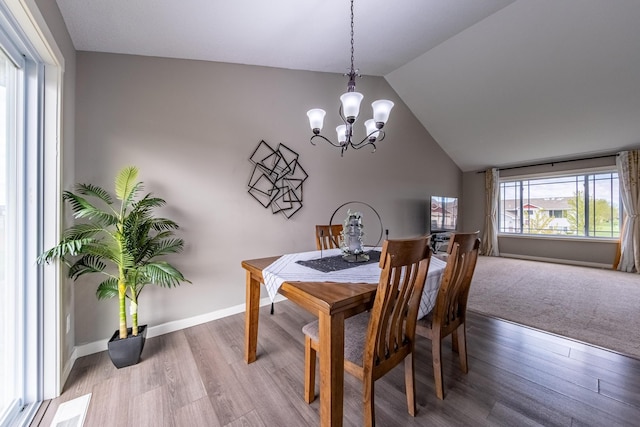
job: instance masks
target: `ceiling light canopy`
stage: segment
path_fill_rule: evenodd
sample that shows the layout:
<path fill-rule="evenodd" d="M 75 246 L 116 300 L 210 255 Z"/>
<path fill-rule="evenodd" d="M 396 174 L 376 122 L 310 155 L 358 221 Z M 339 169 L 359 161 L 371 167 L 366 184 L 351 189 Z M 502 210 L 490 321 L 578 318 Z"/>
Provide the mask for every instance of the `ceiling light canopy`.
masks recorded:
<path fill-rule="evenodd" d="M 349 147 L 358 149 L 371 145 L 374 153 L 376 148 L 375 143 L 384 139 L 385 134 L 382 129 L 388 120 L 394 104 L 391 100 L 377 100 L 372 103 L 373 113 L 373 118 L 365 121 L 366 136 L 359 142 L 353 142 L 353 125 L 358 118 L 360 111 L 360 105 L 365 95 L 355 91 L 355 78 L 360 76 L 354 66 L 354 0 L 351 0 L 351 64 L 349 72 L 344 75 L 349 77 L 347 92 L 340 96 L 341 105 L 339 110 L 339 114 L 344 123 L 336 127 L 337 144 L 319 133 L 322 129 L 326 112 L 318 108 L 311 109 L 307 113 L 310 125 L 313 132 L 310 142 L 315 145 L 314 138 L 321 138 L 333 146 L 341 148 L 341 157 Z"/>

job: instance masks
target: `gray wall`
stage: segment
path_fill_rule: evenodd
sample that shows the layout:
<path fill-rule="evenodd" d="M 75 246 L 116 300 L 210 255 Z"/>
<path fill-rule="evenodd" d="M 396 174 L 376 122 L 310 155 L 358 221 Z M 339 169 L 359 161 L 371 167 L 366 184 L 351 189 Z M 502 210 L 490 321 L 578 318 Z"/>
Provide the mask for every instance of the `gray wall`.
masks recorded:
<path fill-rule="evenodd" d="M 354 199 L 375 206 L 392 238 L 418 235 L 427 231 L 427 202 L 432 194 L 461 197 L 462 174 L 382 78 L 366 77 L 357 81 L 358 88 L 365 96 L 363 116 L 370 115 L 370 102 L 378 98 L 390 98 L 396 103 L 387 128 L 388 135 L 373 155 L 368 150 L 348 151 L 342 159 L 338 150 L 325 144 L 311 145 L 306 111 L 316 105 L 327 110 L 325 131 L 332 138 L 337 121 L 338 96 L 346 89 L 346 78 L 341 75 L 229 64 L 97 53 L 77 52 L 75 180 L 113 188 L 113 177 L 121 167 L 131 164 L 139 166 L 146 189 L 167 200 L 168 206 L 162 213 L 177 221 L 182 227 L 180 235 L 186 240 L 186 251 L 171 259 L 193 283 L 173 289 L 146 288 L 140 300 L 140 322 L 157 325 L 245 303 L 245 278 L 241 260 L 314 249 L 313 224 L 327 223 L 336 206 Z M 252 168 L 248 158 L 262 138 L 273 147 L 283 143 L 300 154 L 300 163 L 310 176 L 304 185 L 304 208 L 288 220 L 263 208 L 247 192 L 247 184 Z M 108 338 L 118 326 L 116 300 L 96 301 L 94 281 L 84 280 L 75 287 L 76 345 Z"/>
<path fill-rule="evenodd" d="M 616 243 L 610 240 L 602 241 L 568 239 L 528 236 L 503 235 L 498 238 L 499 250 L 501 254 L 505 254 L 579 264 L 610 266 L 614 262 L 616 247 Z M 463 176 L 463 199 L 466 207 L 463 222 L 465 229 L 476 229 L 484 231 L 484 218 L 485 212 L 484 203 L 484 173 L 466 172 Z M 543 173 L 555 173 L 604 166 L 615 166 L 615 156 L 605 158 L 566 162 L 537 166 L 500 170 L 500 176 L 505 177 Z"/>
<path fill-rule="evenodd" d="M 62 182 L 64 187 L 68 187 L 74 180 L 74 143 L 76 59 L 76 52 L 61 14 L 55 1 L 47 0 L 36 0 L 37 5 L 64 57 L 65 63 L 63 82 L 63 97 L 61 101 L 62 111 L 62 139 L 61 143 L 62 173 Z M 74 311 L 74 289 L 71 283 L 63 281 L 61 291 L 62 304 L 61 311 L 61 320 L 63 325 L 66 315 L 70 313 L 73 325 Z M 74 328 L 71 328 L 70 332 L 62 337 L 62 364 L 67 362 L 75 345 Z M 66 330 L 63 326 L 62 332 Z"/>

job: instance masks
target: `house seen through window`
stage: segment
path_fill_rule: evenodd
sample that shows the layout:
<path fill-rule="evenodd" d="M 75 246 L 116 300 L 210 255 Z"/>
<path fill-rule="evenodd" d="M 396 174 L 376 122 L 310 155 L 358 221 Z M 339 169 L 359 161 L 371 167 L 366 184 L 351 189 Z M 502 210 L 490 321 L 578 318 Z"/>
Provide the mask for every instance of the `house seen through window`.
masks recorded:
<path fill-rule="evenodd" d="M 530 179 L 503 179 L 500 183 L 499 228 L 500 233 L 612 238 L 619 238 L 622 219 L 622 207 L 620 199 L 618 175 L 615 171 L 598 172 Z"/>

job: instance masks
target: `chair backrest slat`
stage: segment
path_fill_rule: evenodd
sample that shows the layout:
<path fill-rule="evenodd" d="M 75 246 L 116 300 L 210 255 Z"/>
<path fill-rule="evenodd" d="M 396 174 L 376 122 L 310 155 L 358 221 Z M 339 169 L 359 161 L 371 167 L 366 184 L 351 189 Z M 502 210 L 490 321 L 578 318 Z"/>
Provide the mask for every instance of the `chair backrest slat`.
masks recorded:
<path fill-rule="evenodd" d="M 330 249 L 339 248 L 342 242 L 343 236 L 342 237 L 343 226 L 340 224 L 336 224 L 332 225 L 316 225 L 315 227 L 316 249 L 318 250 L 325 249 L 323 250 Z"/>
<path fill-rule="evenodd" d="M 388 240 L 384 242 L 380 262 L 382 270 L 374 304 L 372 309 L 365 350 L 364 365 L 371 369 L 389 359 L 394 359 L 395 355 L 408 353 L 413 350 L 417 316 L 419 304 L 426 278 L 431 254 L 429 246 L 429 236 L 415 239 L 403 240 Z"/>
<path fill-rule="evenodd" d="M 480 241 L 476 233 L 454 235 L 450 243 L 450 250 L 437 298 L 433 316 L 434 328 L 447 325 L 466 315 L 466 308 L 469 290 L 478 255 Z"/>

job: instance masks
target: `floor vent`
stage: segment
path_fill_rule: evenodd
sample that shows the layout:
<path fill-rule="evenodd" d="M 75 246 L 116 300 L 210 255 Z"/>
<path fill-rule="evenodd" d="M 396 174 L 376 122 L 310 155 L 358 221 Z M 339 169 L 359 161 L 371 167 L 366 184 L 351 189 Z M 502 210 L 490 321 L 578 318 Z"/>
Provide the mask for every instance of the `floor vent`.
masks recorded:
<path fill-rule="evenodd" d="M 60 404 L 52 421 L 51 427 L 82 427 L 84 423 L 85 418 L 91 397 L 91 393 L 90 393 L 77 398 Z"/>

